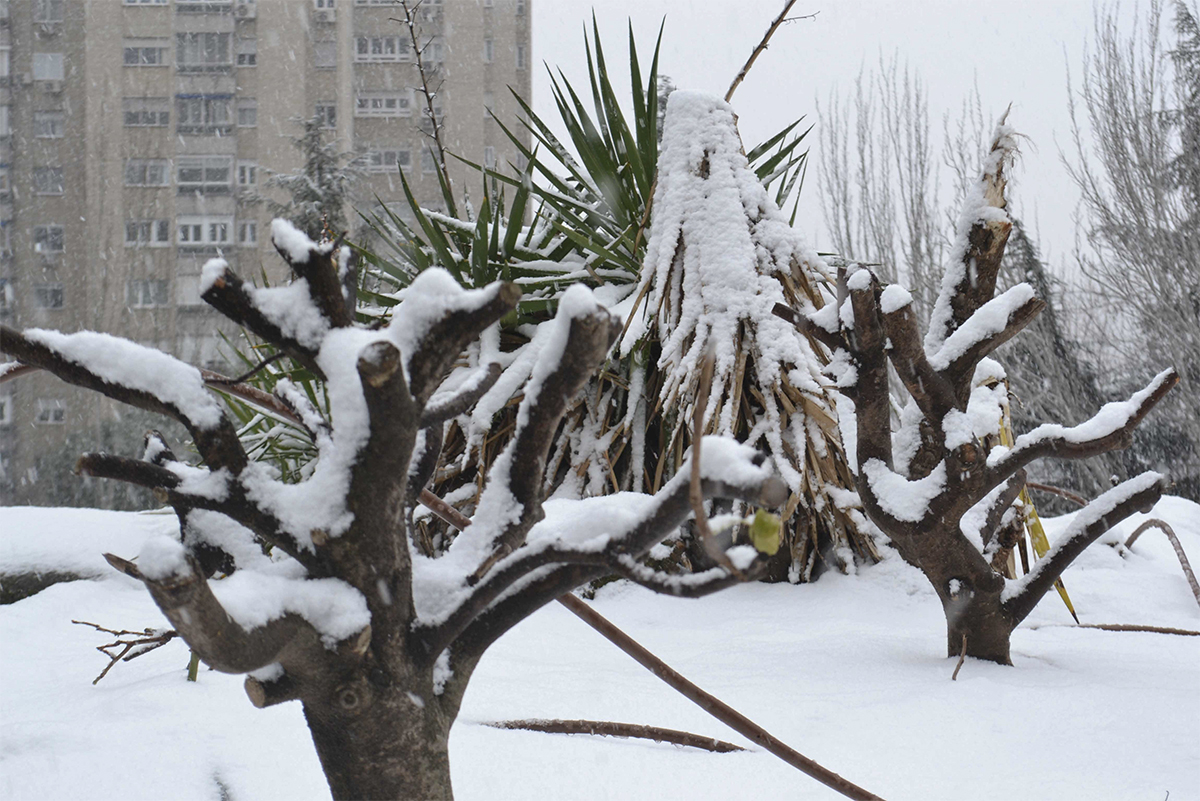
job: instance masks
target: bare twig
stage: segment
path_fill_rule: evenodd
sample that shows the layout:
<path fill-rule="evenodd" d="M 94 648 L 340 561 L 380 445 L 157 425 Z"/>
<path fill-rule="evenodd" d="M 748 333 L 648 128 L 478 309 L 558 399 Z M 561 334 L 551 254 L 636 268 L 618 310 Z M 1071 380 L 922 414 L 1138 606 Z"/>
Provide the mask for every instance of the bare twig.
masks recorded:
<path fill-rule="evenodd" d="M 962 648 L 956 665 L 952 675 L 952 681 L 956 681 L 960 670 L 965 662 L 967 641 L 967 637 L 964 632 L 962 639 Z"/>
<path fill-rule="evenodd" d="M 113 635 L 117 638 L 112 642 L 95 648 L 109 658 L 110 662 L 93 681 L 93 686 L 104 678 L 114 665 L 120 661 L 129 661 L 165 645 L 178 636 L 176 630 L 164 630 L 147 627 L 141 631 L 113 630 L 88 621 L 72 620 L 73 624 L 90 626 L 100 632 Z"/>
<path fill-rule="evenodd" d="M 794 21 L 798 19 L 813 18 L 815 14 L 790 19 L 786 16 L 794 4 L 796 0 L 786 0 L 783 10 L 772 23 L 757 46 L 732 82 L 724 98 L 725 102 L 729 102 L 736 90 L 742 82 L 761 53 L 767 49 L 769 41 L 777 29 L 785 22 Z"/>
<path fill-rule="evenodd" d="M 1126 547 L 1131 549 L 1133 545 L 1143 532 L 1150 528 L 1158 528 L 1163 531 L 1171 543 L 1198 604 L 1200 604 L 1200 585 L 1187 557 L 1177 536 L 1170 525 L 1161 519 L 1153 518 L 1142 523 L 1131 535 L 1126 543 Z"/>
<path fill-rule="evenodd" d="M 1085 498 L 1068 490 L 1058 487 L 1037 482 L 1026 481 L 1025 486 L 1031 489 L 1062 497 L 1075 503 L 1080 506 L 1086 506 L 1088 502 Z"/>
<path fill-rule="evenodd" d="M 1200 631 L 1165 627 L 1125 624 L 1041 624 L 1028 627 L 1032 630 L 1049 627 L 1084 628 L 1118 632 L 1133 632 L 1152 633 L 1187 636 L 1200 636 Z"/>
<path fill-rule="evenodd" d="M 665 742 L 720 753 L 738 752 L 747 750 L 739 746 L 714 738 L 683 731 L 654 726 L 606 721 L 525 719 L 491 722 L 482 724 L 490 727 L 508 730 L 524 730 L 558 734 L 584 734 L 615 737 L 648 739 L 658 742 Z"/>
<path fill-rule="evenodd" d="M 427 66 L 423 58 L 425 49 L 433 42 L 435 37 L 430 37 L 423 47 L 419 42 L 418 23 L 414 15 L 424 1 L 420 0 L 410 7 L 409 2 L 399 3 L 404 15 L 403 20 L 393 18 L 396 22 L 401 22 L 407 27 L 414 52 L 414 58 L 421 83 L 421 91 L 425 99 L 426 106 L 425 113 L 430 121 L 431 132 L 420 131 L 434 141 L 440 166 L 448 181 L 445 146 L 441 139 L 441 124 L 436 114 L 433 100 L 438 90 L 430 88 L 427 72 Z"/>

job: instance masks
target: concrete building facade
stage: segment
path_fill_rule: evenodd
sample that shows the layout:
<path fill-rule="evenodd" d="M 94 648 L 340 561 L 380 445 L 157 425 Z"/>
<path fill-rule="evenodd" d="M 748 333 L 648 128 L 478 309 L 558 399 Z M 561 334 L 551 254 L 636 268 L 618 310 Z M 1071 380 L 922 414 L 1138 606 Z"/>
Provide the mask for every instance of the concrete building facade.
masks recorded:
<path fill-rule="evenodd" d="M 368 211 L 377 197 L 390 204 L 404 201 L 397 170 L 402 169 L 420 199 L 431 207 L 441 207 L 412 40 L 396 0 L 0 0 L 0 322 L 7 326 L 102 331 L 158 347 L 198 366 L 229 371 L 223 337 L 234 332 L 199 299 L 197 284 L 203 262 L 219 254 L 245 278 L 283 279 L 286 268 L 271 247 L 263 181 L 271 173 L 299 170 L 304 156 L 291 140 L 302 132 L 301 119 L 319 115 L 330 139 L 357 156 L 363 173 L 354 194 Z M 519 162 L 519 153 L 488 114 L 515 121 L 519 110 L 508 87 L 529 99 L 531 60 L 529 0 L 424 0 L 417 8 L 421 52 L 436 91 L 447 149 L 473 161 L 501 166 Z M 122 504 L 120 497 L 65 474 L 81 450 L 126 448 L 141 430 L 138 416 L 45 376 L 34 375 L 0 384 L 0 503 Z M 482 186 L 478 176 L 456 161 L 448 165 L 458 189 Z"/>

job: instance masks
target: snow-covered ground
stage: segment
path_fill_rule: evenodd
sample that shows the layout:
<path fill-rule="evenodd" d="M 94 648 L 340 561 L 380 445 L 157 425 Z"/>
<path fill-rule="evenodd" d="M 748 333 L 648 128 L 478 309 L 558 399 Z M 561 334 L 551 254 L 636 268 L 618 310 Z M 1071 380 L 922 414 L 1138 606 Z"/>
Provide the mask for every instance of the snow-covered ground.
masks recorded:
<path fill-rule="evenodd" d="M 953 683 L 939 604 L 920 573 L 894 559 L 851 576 L 830 575 L 808 586 L 750 584 L 698 601 L 665 598 L 625 584 L 609 585 L 594 603 L 597 609 L 698 684 L 728 702 L 801 751 L 887 799 L 1144 799 L 1200 799 L 1200 637 L 1074 629 L 1059 598 L 1049 595 L 1013 637 L 1014 668 L 969 660 Z M 129 663 L 120 664 L 96 687 L 90 683 L 108 661 L 93 650 L 106 636 L 70 622 L 74 617 L 112 628 L 162 627 L 164 620 L 141 585 L 108 569 L 98 555 L 106 549 L 131 558 L 148 535 L 175 527 L 174 515 L 0 507 L 0 574 L 30 567 L 82 571 L 101 579 L 60 584 L 0 610 L 0 799 L 304 799 L 329 797 L 297 703 L 256 711 L 244 696 L 241 678 L 203 670 L 198 683 L 185 682 L 187 648 L 178 641 Z M 644 741 L 495 730 L 482 721 L 538 717 L 589 718 L 661 725 L 749 744 L 675 693 L 556 604 L 516 627 L 489 651 L 473 680 L 450 743 L 458 799 L 838 798 L 762 750 L 722 755 Z M 1066 585 L 1084 623 L 1130 623 L 1200 630 L 1200 611 L 1163 534 L 1150 530 L 1125 557 L 1101 543 L 1091 547 L 1065 575 Z M 1194 564 L 1200 566 L 1200 506 L 1168 497 L 1154 511 L 1173 524 Z M 1047 521 L 1052 541 L 1066 521 Z M 1126 536 L 1140 517 L 1119 528 Z"/>

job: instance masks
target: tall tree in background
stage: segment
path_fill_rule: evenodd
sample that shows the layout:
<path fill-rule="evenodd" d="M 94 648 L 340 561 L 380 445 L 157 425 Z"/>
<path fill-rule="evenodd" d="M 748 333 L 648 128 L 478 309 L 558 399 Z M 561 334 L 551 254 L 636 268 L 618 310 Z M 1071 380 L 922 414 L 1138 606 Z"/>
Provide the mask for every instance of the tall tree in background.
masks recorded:
<path fill-rule="evenodd" d="M 286 218 L 313 240 L 320 241 L 327 233 L 338 234 L 345 232 L 348 228 L 345 209 L 358 173 L 350 154 L 341 152 L 336 141 L 326 141 L 322 127 L 327 123 L 318 115 L 303 121 L 303 133 L 291 140 L 304 156 L 304 164 L 301 169 L 288 173 L 272 173 L 265 182 L 266 187 L 281 189 L 290 197 L 285 203 L 268 198 L 268 207 L 272 216 Z"/>
<path fill-rule="evenodd" d="M 1066 164 L 1082 194 L 1082 239 L 1086 245 L 1077 256 L 1083 273 L 1092 282 L 1094 325 L 1107 350 L 1100 354 L 1114 384 L 1130 387 L 1145 378 L 1156 361 L 1173 360 L 1178 364 L 1182 389 L 1166 402 L 1159 420 L 1139 433 L 1136 451 L 1147 463 L 1172 474 L 1178 495 L 1200 500 L 1200 100 L 1200 35 L 1195 4 L 1175 2 L 1175 50 L 1164 51 L 1160 45 L 1164 8 L 1161 2 L 1153 2 L 1144 26 L 1126 35 L 1119 29 L 1115 8 L 1103 7 L 1096 10 L 1094 49 L 1087 58 L 1078 95 L 1072 94 L 1073 156 Z"/>

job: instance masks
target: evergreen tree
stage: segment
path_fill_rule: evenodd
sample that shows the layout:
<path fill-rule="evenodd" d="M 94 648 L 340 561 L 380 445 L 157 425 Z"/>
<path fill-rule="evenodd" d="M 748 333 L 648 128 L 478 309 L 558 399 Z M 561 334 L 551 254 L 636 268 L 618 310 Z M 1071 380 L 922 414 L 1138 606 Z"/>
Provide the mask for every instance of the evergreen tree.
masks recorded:
<path fill-rule="evenodd" d="M 352 154 L 339 151 L 337 141 L 326 141 L 322 132 L 322 119 L 317 115 L 303 122 L 303 134 L 292 139 L 293 144 L 305 155 L 302 169 L 289 173 L 272 173 L 265 183 L 268 187 L 282 189 L 291 197 L 286 203 L 267 198 L 268 207 L 272 216 L 288 219 L 307 235 L 317 241 L 334 237 L 348 230 L 345 208 L 351 197 L 353 185 L 360 173 Z"/>

